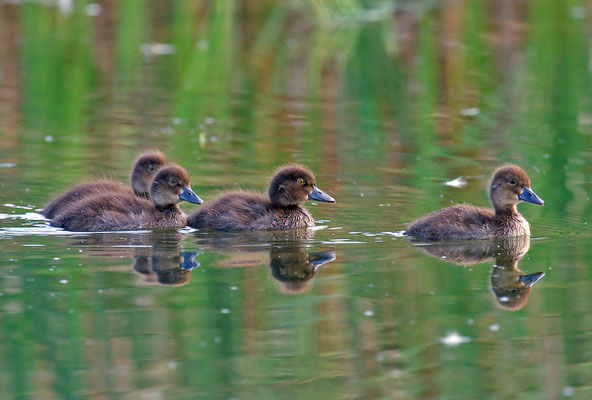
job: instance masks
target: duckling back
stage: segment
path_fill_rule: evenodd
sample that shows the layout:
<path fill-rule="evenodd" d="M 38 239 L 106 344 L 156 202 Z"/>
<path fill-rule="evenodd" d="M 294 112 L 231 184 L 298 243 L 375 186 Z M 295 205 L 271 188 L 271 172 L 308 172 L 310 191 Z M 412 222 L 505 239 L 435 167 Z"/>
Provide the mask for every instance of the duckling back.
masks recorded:
<path fill-rule="evenodd" d="M 461 239 L 483 239 L 499 237 L 512 237 L 530 234 L 529 226 L 525 219 L 519 214 L 505 216 L 497 216 L 493 211 L 483 208 L 466 205 L 458 205 L 433 212 L 413 222 L 406 231 L 407 235 L 426 240 Z"/>
<path fill-rule="evenodd" d="M 186 224 L 186 216 L 178 209 L 161 212 L 156 209 L 150 200 L 137 197 L 133 193 L 125 195 L 118 193 L 105 193 L 98 195 L 92 196 L 70 205 L 52 219 L 51 225 L 71 231 L 102 231 L 148 229 L 169 228 L 183 228 Z"/>
<path fill-rule="evenodd" d="M 129 188 L 118 182 L 106 180 L 102 180 L 98 181 L 95 181 L 83 183 L 75 186 L 54 198 L 44 206 L 41 212 L 42 215 L 49 219 L 53 219 L 59 213 L 72 204 L 90 196 L 111 192 L 126 195 L 133 194 L 133 191 Z"/>
<path fill-rule="evenodd" d="M 286 208 L 272 207 L 270 199 L 265 196 L 255 193 L 240 191 L 229 192 L 202 206 L 196 211 L 189 215 L 187 225 L 197 229 L 229 230 L 281 230 L 315 225 L 312 217 L 304 208 L 297 206 Z"/>
<path fill-rule="evenodd" d="M 169 163 L 165 155 L 155 149 L 142 154 L 135 160 L 131 175 L 131 189 L 118 182 L 107 180 L 90 181 L 75 186 L 51 200 L 43 209 L 40 213 L 47 218 L 52 219 L 63 210 L 72 204 L 91 196 L 107 193 L 117 193 L 126 196 L 130 194 L 145 198 L 149 198 L 149 190 L 153 179 L 158 170 Z"/>
<path fill-rule="evenodd" d="M 132 194 L 106 193 L 92 196 L 72 204 L 52 219 L 51 225 L 74 231 L 95 231 L 180 228 L 186 226 L 186 217 L 177 205 L 183 200 L 201 204 L 201 201 L 190 188 L 190 180 L 185 170 L 178 165 L 170 165 L 161 169 L 156 175 L 150 189 L 151 201 Z"/>

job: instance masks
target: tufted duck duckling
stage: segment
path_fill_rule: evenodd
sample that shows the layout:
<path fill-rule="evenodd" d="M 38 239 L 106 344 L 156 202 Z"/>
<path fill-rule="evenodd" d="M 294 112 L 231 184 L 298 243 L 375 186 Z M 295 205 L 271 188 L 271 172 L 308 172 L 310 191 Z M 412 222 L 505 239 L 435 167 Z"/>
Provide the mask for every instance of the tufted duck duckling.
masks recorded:
<path fill-rule="evenodd" d="M 177 165 L 169 165 L 160 169 L 156 175 L 150 189 L 151 201 L 131 194 L 109 192 L 92 196 L 71 205 L 65 209 L 51 221 L 51 225 L 59 227 L 72 231 L 100 231 L 121 230 L 179 228 L 186 226 L 186 218 L 183 212 L 177 206 L 183 200 L 198 204 L 203 203 L 190 188 L 190 178 L 184 169 Z"/>
<path fill-rule="evenodd" d="M 457 205 L 433 212 L 411 223 L 406 232 L 407 235 L 422 239 L 434 240 L 451 239 L 483 239 L 499 237 L 512 237 L 526 235 L 530 235 L 529 224 L 516 209 L 516 205 L 522 201 L 543 205 L 544 203 L 530 188 L 530 181 L 528 176 L 522 168 L 514 165 L 507 165 L 496 170 L 491 181 L 489 196 L 494 210 L 466 205 Z"/>
<path fill-rule="evenodd" d="M 121 193 L 127 195 L 132 193 L 131 189 L 118 182 L 104 179 L 100 180 L 82 183 L 75 186 L 56 197 L 46 204 L 40 213 L 47 218 L 51 219 L 71 204 L 93 195 L 109 192 Z M 136 196 L 145 198 L 149 198 L 149 192 L 151 184 L 155 174 L 160 168 L 168 163 L 167 158 L 160 151 L 151 151 L 145 153 L 138 157 L 134 165 L 131 175 L 131 186 Z"/>
<path fill-rule="evenodd" d="M 300 165 L 290 165 L 278 169 L 271 181 L 268 191 L 268 197 L 255 193 L 243 191 L 234 191 L 226 193 L 203 206 L 188 217 L 188 226 L 195 228 L 208 228 L 216 230 L 279 230 L 310 226 L 314 225 L 314 219 L 301 204 L 308 199 L 326 202 L 336 202 L 333 198 L 316 187 L 315 177 L 309 169 Z"/>

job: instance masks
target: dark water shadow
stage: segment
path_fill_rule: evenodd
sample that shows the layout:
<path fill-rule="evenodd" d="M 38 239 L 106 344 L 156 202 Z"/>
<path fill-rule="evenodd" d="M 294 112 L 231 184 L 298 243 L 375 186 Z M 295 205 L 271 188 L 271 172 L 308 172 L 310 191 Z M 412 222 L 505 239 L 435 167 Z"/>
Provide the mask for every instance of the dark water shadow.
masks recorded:
<path fill-rule="evenodd" d="M 133 270 L 142 276 L 143 283 L 173 286 L 181 286 L 187 284 L 190 280 L 192 270 L 200 265 L 195 259 L 200 251 L 183 251 L 183 241 L 185 234 L 175 231 L 154 231 L 146 233 L 130 233 L 126 232 L 90 234 L 86 236 L 78 236 L 72 244 L 85 247 L 86 252 L 92 256 L 105 257 L 134 257 Z"/>
<path fill-rule="evenodd" d="M 277 281 L 279 289 L 282 293 L 296 294 L 305 292 L 310 289 L 313 280 L 319 271 L 320 267 L 336 259 L 336 253 L 334 249 L 319 251 L 310 251 L 315 245 L 312 241 L 313 231 L 305 229 L 296 229 L 287 231 L 222 232 L 207 231 L 194 233 L 198 246 L 204 250 L 216 252 L 224 255 L 223 259 L 216 262 L 215 267 L 251 267 L 263 265 L 269 265 L 271 277 Z"/>
<path fill-rule="evenodd" d="M 530 238 L 523 236 L 514 238 L 503 238 L 491 240 L 456 241 L 419 244 L 415 246 L 430 256 L 458 265 L 471 265 L 485 262 L 493 259 L 494 261 L 490 274 L 490 287 L 499 306 L 506 310 L 518 310 L 525 306 L 528 301 L 533 285 L 546 274 L 542 272 L 527 274 L 518 268 L 518 262 L 528 251 L 530 247 Z"/>

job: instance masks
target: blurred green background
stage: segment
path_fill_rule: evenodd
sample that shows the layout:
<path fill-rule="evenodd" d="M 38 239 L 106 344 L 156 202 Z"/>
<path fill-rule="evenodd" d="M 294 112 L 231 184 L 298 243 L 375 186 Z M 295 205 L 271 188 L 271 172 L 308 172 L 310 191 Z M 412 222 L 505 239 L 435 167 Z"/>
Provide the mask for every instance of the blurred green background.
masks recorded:
<path fill-rule="evenodd" d="M 170 399 L 193 398 L 439 398 L 589 398 L 592 391 L 591 233 L 588 223 L 592 202 L 590 27 L 592 2 L 580 0 L 398 1 L 343 0 L 13 1 L 0 1 L 0 337 L 0 384 L 5 398 L 137 398 Z M 220 238 L 206 233 L 73 235 L 51 229 L 31 213 L 60 191 L 88 177 L 109 176 L 126 182 L 134 158 L 145 149 L 158 148 L 190 172 L 193 190 L 206 201 L 229 186 L 265 190 L 270 172 L 283 162 L 302 162 L 315 171 L 319 186 L 338 200 L 336 204 L 308 205 L 321 228 L 304 237 L 234 235 Z M 510 313 L 496 304 L 489 282 L 493 261 L 463 268 L 429 256 L 397 233 L 416 217 L 456 201 L 487 205 L 486 183 L 494 168 L 509 162 L 519 164 L 529 173 L 534 191 L 545 200 L 544 208 L 526 204 L 519 207 L 531 224 L 532 243 L 517 267 L 527 272 L 546 271 L 523 308 Z M 274 277 L 278 253 L 299 259 L 321 251 L 335 251 L 336 260 L 321 266 L 300 290 L 289 289 Z M 177 286 L 158 285 L 159 271 L 173 266 Z M 201 265 L 189 272 L 178 271 L 182 251 Z M 443 184 L 461 176 L 468 184 L 460 188 Z M 460 334 L 457 347 L 447 340 Z"/>

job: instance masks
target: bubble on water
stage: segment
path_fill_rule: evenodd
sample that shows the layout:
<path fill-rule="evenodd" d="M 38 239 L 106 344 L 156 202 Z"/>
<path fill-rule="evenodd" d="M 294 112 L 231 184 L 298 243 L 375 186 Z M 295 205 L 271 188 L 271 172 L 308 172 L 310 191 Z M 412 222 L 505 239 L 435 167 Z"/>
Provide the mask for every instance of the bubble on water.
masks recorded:
<path fill-rule="evenodd" d="M 148 58 L 154 56 L 161 55 L 174 54 L 176 49 L 174 45 L 170 44 L 160 43 L 145 43 L 140 46 L 140 50 L 142 54 Z"/>
<path fill-rule="evenodd" d="M 96 3 L 91 3 L 86 6 L 85 14 L 88 16 L 94 17 L 100 15 L 102 11 L 102 8 L 100 4 Z"/>
<path fill-rule="evenodd" d="M 586 19 L 588 14 L 587 11 L 586 7 L 576 6 L 572 6 L 570 12 L 571 18 L 576 19 Z"/>
<path fill-rule="evenodd" d="M 455 346 L 459 345 L 463 343 L 467 343 L 471 341 L 472 340 L 468 337 L 460 335 L 458 332 L 454 331 L 455 332 L 450 332 L 446 334 L 447 335 L 441 338 L 438 338 L 438 342 L 439 342 L 447 346 Z"/>
<path fill-rule="evenodd" d="M 231 290 L 235 291 L 238 290 L 238 287 L 233 285 L 233 286 L 230 287 L 230 291 Z"/>
<path fill-rule="evenodd" d="M 199 51 L 203 51 L 207 50 L 209 46 L 209 42 L 205 39 L 203 39 L 199 41 L 197 46 Z"/>
<path fill-rule="evenodd" d="M 53 142 L 54 138 L 54 137 L 50 135 L 47 135 L 44 137 L 44 141 L 50 143 L 48 142 Z"/>
<path fill-rule="evenodd" d="M 224 308 L 220 310 L 222 314 L 227 314 L 231 311 L 229 309 L 225 308 Z"/>
<path fill-rule="evenodd" d="M 177 367 L 177 363 L 174 361 L 170 361 L 168 364 L 168 368 L 171 369 L 176 369 Z"/>
<path fill-rule="evenodd" d="M 498 331 L 499 331 L 500 328 L 499 324 L 492 324 L 489 326 L 489 330 L 493 332 Z"/>
<path fill-rule="evenodd" d="M 61 257 L 54 257 L 53 260 L 57 260 L 56 261 L 61 259 L 59 258 Z"/>
<path fill-rule="evenodd" d="M 567 386 L 563 388 L 562 391 L 563 396 L 570 397 L 574 395 L 575 391 L 575 390 L 573 387 Z"/>
<path fill-rule="evenodd" d="M 59 10 L 62 15 L 70 15 L 73 11 L 73 0 L 57 0 L 56 4 Z"/>
<path fill-rule="evenodd" d="M 460 176 L 450 181 L 444 182 L 444 185 L 450 186 L 456 188 L 461 188 L 467 185 L 467 180 Z"/>
<path fill-rule="evenodd" d="M 480 113 L 480 109 L 477 107 L 473 107 L 471 108 L 465 108 L 460 110 L 459 113 L 462 116 L 476 116 Z"/>
<path fill-rule="evenodd" d="M 369 317 L 374 316 L 374 312 L 371 310 L 368 310 L 364 311 L 364 316 L 368 316 Z"/>
<path fill-rule="evenodd" d="M 67 279 L 63 279 L 59 281 L 61 284 L 67 284 L 68 282 L 68 280 Z"/>

